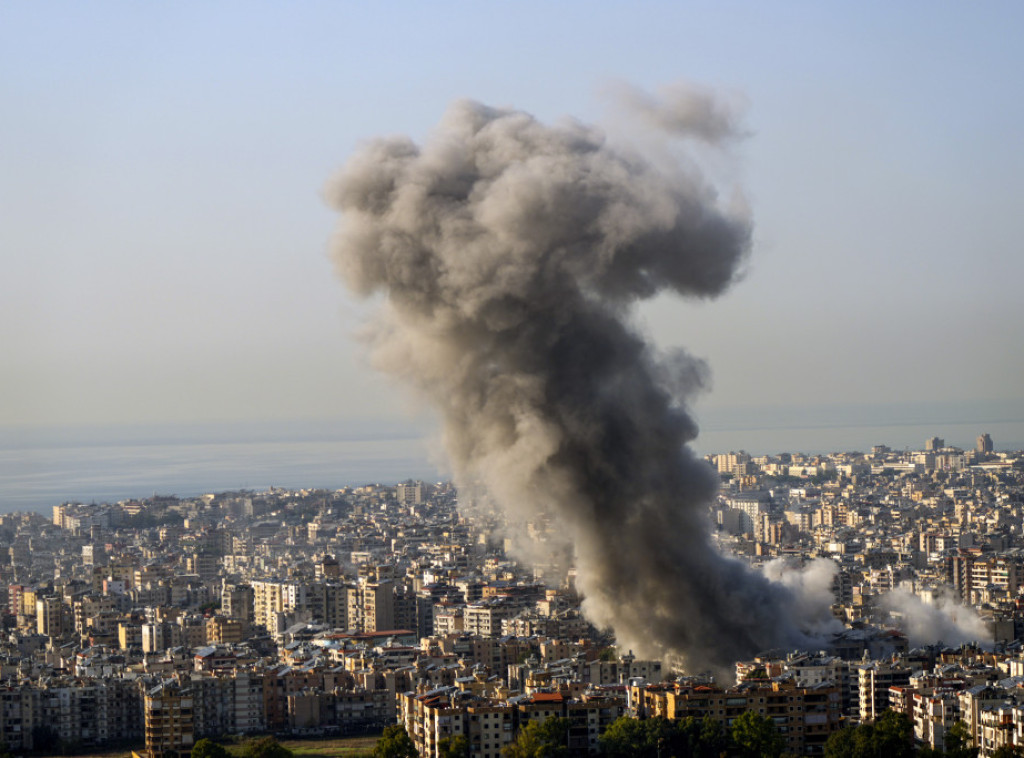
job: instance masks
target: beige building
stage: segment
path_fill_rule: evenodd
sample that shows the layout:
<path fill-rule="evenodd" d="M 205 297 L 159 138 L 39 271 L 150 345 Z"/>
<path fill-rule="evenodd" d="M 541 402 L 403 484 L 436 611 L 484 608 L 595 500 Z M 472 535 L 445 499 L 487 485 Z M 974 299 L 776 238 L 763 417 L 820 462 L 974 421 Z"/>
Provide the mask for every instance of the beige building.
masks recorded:
<path fill-rule="evenodd" d="M 191 688 L 183 687 L 173 680 L 168 680 L 147 692 L 144 698 L 144 714 L 146 754 L 147 758 L 182 758 L 190 754 L 194 741 L 194 724 L 193 701 Z"/>
<path fill-rule="evenodd" d="M 376 581 L 368 581 L 366 577 L 360 577 L 357 584 L 347 589 L 347 627 L 360 632 L 373 632 L 395 629 L 394 583 L 390 580 Z"/>
<path fill-rule="evenodd" d="M 861 723 L 875 721 L 889 706 L 890 688 L 909 684 L 911 670 L 884 662 L 873 662 L 858 669 L 859 714 Z"/>
<path fill-rule="evenodd" d="M 64 605 L 60 597 L 51 596 L 38 598 L 36 602 L 36 620 L 38 633 L 51 637 L 61 637 L 65 631 L 64 618 Z"/>
<path fill-rule="evenodd" d="M 438 758 L 441 742 L 461 735 L 468 741 L 470 754 L 476 758 L 501 758 L 520 728 L 531 720 L 542 721 L 553 716 L 570 720 L 569 747 L 573 756 L 596 753 L 599 735 L 625 711 L 622 698 L 595 693 L 574 698 L 558 693 L 538 693 L 518 698 L 474 696 L 455 687 L 445 687 L 434 691 L 398 693 L 399 722 L 404 725 L 422 758 Z"/>
<path fill-rule="evenodd" d="M 788 752 L 799 755 L 820 754 L 830 734 L 839 729 L 841 724 L 841 693 L 838 686 L 829 682 L 809 687 L 800 687 L 791 682 L 772 681 L 768 683 L 747 683 L 725 690 L 708 687 L 687 688 L 674 685 L 648 685 L 643 682 L 629 686 L 630 712 L 643 717 L 663 716 L 670 719 L 693 717 L 701 719 L 707 716 L 728 728 L 736 718 L 748 710 L 771 719 L 786 738 Z"/>

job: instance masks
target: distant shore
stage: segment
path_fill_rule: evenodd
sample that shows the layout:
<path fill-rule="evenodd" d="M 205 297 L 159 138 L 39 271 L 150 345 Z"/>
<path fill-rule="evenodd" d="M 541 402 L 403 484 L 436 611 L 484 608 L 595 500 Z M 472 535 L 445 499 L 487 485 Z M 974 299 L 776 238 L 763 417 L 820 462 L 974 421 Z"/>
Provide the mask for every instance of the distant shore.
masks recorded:
<path fill-rule="evenodd" d="M 208 492 L 271 487 L 332 489 L 374 482 L 396 482 L 408 478 L 435 480 L 448 477 L 434 432 L 423 425 L 390 421 L 321 419 L 313 421 L 15 428 L 0 428 L 0 512 L 27 510 L 45 512 L 62 501 L 99 502 L 145 497 L 158 493 L 190 497 Z M 896 450 L 923 448 L 925 440 L 936 435 L 955 447 L 972 450 L 977 435 L 989 433 L 998 451 L 1024 449 L 1024 401 L 1002 403 L 803 406 L 696 410 L 700 433 L 692 445 L 699 455 L 742 450 L 755 455 L 789 452 L 822 453 L 868 450 L 882 443 Z"/>

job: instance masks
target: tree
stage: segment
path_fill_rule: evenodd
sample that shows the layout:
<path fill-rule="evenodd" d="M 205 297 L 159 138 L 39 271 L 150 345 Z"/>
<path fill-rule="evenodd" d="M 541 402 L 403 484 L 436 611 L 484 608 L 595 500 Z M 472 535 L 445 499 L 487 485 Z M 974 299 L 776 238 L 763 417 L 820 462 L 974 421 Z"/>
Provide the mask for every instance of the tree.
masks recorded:
<path fill-rule="evenodd" d="M 632 758 L 646 755 L 641 746 L 646 742 L 647 732 L 644 721 L 626 716 L 622 716 L 615 721 L 599 736 L 599 744 L 602 755 L 612 758 Z"/>
<path fill-rule="evenodd" d="M 913 725 L 909 718 L 903 714 L 888 709 L 882 716 L 874 722 L 846 728 L 832 734 L 826 743 L 824 753 L 825 758 L 876 758 L 881 755 L 890 758 L 910 758 L 914 756 L 913 739 Z"/>
<path fill-rule="evenodd" d="M 46 754 L 56 752 L 60 750 L 60 739 L 58 733 L 51 727 L 47 725 L 42 725 L 33 728 L 32 733 L 33 744 L 35 751 Z"/>
<path fill-rule="evenodd" d="M 240 755 L 244 758 L 293 758 L 293 753 L 284 747 L 272 736 L 268 736 L 261 738 L 247 741 L 242 747 Z"/>
<path fill-rule="evenodd" d="M 1013 745 L 1004 745 L 996 749 L 992 754 L 992 758 L 1021 758 L 1024 754 L 1024 750 L 1021 746 Z"/>
<path fill-rule="evenodd" d="M 439 758 L 469 758 L 469 747 L 468 742 L 464 736 L 459 735 L 449 738 L 445 738 L 439 741 L 438 746 L 438 750 Z"/>
<path fill-rule="evenodd" d="M 728 748 L 728 738 L 721 724 L 708 717 L 698 720 L 692 717 L 678 720 L 668 720 L 661 716 L 642 720 L 624 716 L 612 723 L 600 737 L 601 754 L 610 758 L 656 758 L 660 756 L 674 756 L 678 758 L 718 758 Z"/>
<path fill-rule="evenodd" d="M 514 741 L 505 748 L 506 758 L 565 758 L 569 755 L 568 740 L 569 720 L 561 717 L 550 717 L 542 722 L 534 720 L 529 722 L 519 730 Z"/>
<path fill-rule="evenodd" d="M 372 753 L 373 758 L 416 758 L 418 753 L 410 737 L 402 725 L 392 725 L 385 728 L 381 737 L 377 742 Z"/>
<path fill-rule="evenodd" d="M 857 758 L 857 748 L 856 735 L 859 727 L 846 727 L 831 734 L 826 741 L 824 748 L 824 754 L 825 758 Z"/>
<path fill-rule="evenodd" d="M 978 748 L 972 746 L 973 740 L 969 725 L 961 720 L 950 727 L 945 736 L 945 753 L 948 758 L 977 758 Z"/>
<path fill-rule="evenodd" d="M 696 758 L 719 758 L 728 748 L 729 738 L 722 724 L 706 715 L 699 723 L 693 718 L 685 720 L 699 725 L 699 730 L 692 754 Z"/>
<path fill-rule="evenodd" d="M 734 720 L 730 733 L 733 742 L 737 747 L 741 758 L 779 758 L 786 746 L 785 740 L 776 728 L 774 723 L 770 718 L 760 715 L 753 711 L 746 711 Z"/>
<path fill-rule="evenodd" d="M 675 756 L 679 758 L 685 758 L 695 755 L 700 742 L 701 723 L 692 718 L 681 720 L 670 720 L 660 716 L 649 719 L 644 722 L 647 729 L 647 744 L 650 755 L 654 758 L 661 756 Z"/>
<path fill-rule="evenodd" d="M 910 758 L 914 755 L 913 740 L 913 723 L 906 715 L 892 710 L 888 710 L 873 724 L 874 730 L 871 742 L 873 748 L 872 755 L 883 755 L 889 758 Z"/>
<path fill-rule="evenodd" d="M 207 738 L 203 738 L 196 742 L 192 749 L 190 754 L 191 758 L 230 758 L 230 754 L 225 747 Z"/>

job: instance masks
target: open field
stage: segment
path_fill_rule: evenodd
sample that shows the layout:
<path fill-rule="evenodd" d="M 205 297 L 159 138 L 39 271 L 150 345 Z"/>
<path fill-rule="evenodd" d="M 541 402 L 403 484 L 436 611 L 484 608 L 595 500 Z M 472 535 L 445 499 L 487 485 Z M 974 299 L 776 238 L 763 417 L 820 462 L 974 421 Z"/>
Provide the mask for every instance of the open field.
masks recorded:
<path fill-rule="evenodd" d="M 281 739 L 280 744 L 292 752 L 297 758 L 363 758 L 370 755 L 380 735 L 324 739 Z M 85 754 L 86 758 L 131 758 L 131 749 Z M 232 755 L 240 755 L 243 743 L 225 746 Z M 48 755 L 40 758 L 66 758 L 60 754 Z M 143 755 L 144 747 L 140 745 L 135 750 Z"/>
<path fill-rule="evenodd" d="M 281 744 L 294 753 L 297 758 L 357 758 L 370 755 L 378 739 L 379 735 L 366 736 L 320 740 L 282 740 Z"/>

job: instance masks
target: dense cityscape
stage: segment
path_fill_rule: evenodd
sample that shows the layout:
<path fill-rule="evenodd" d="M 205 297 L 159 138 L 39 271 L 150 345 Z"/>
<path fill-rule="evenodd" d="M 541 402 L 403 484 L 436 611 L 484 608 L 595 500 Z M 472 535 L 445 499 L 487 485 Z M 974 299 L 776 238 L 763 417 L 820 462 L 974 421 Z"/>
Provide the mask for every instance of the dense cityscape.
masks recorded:
<path fill-rule="evenodd" d="M 1024 3 L 451 3 L 0 3 L 0 209 L 0 346 L 0 758 L 1024 758 L 1024 322 L 1020 138 Z"/>
<path fill-rule="evenodd" d="M 922 450 L 753 457 L 742 452 L 706 456 L 723 484 L 707 515 L 719 548 L 758 566 L 791 572 L 824 567 L 834 623 L 818 649 L 770 650 L 735 663 L 735 672 L 678 671 L 671 660 L 649 660 L 617 647 L 613 634 L 587 623 L 571 567 L 520 563 L 498 515 L 460 511 L 455 486 L 414 481 L 336 490 L 228 492 L 187 499 L 167 495 L 110 504 L 61 503 L 49 519 L 35 512 L 0 516 L 4 584 L 8 590 L 0 668 L 0 732 L 9 752 L 44 754 L 129 746 L 149 757 L 187 755 L 198 741 L 240 735 L 307 737 L 372 734 L 400 724 L 421 756 L 449 755 L 455 739 L 467 755 L 499 758 L 530 723 L 565 718 L 571 754 L 597 753 L 620 718 L 708 719 L 726 729 L 747 711 L 771 721 L 789 754 L 821 755 L 830 736 L 855 724 L 873 724 L 890 709 L 907 715 L 917 745 L 941 751 L 966 729 L 983 757 L 1024 740 L 1024 485 L 1024 453 L 995 452 L 989 435 L 980 435 L 975 450 L 964 451 L 930 438 Z M 543 546 L 554 524 L 541 519 L 526 525 L 528 539 Z"/>

